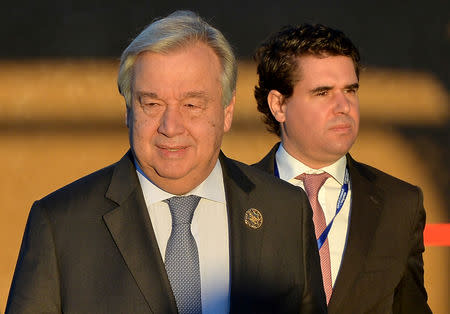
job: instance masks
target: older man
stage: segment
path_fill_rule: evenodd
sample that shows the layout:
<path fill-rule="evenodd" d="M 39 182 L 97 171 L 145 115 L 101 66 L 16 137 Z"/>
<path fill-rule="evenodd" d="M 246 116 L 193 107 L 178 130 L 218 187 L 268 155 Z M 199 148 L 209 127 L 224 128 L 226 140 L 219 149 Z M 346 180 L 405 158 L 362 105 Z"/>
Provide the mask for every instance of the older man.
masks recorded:
<path fill-rule="evenodd" d="M 129 45 L 122 55 L 118 81 L 120 91 L 125 98 L 131 150 L 118 162 L 79 180 L 35 202 L 30 213 L 7 305 L 6 313 L 226 313 L 230 312 L 283 313 L 321 313 L 326 311 L 310 209 L 307 198 L 294 187 L 269 175 L 227 158 L 220 151 L 222 135 L 230 129 L 235 101 L 236 62 L 230 46 L 221 33 L 190 12 L 175 12 L 167 17 L 152 23 Z"/>
<path fill-rule="evenodd" d="M 255 90 L 258 108 L 264 115 L 270 130 L 282 139 L 256 166 L 304 189 L 307 193 L 314 211 L 313 216 L 321 263 L 324 287 L 326 293 L 329 313 L 430 313 L 423 278 L 423 232 L 425 219 L 421 189 L 371 167 L 355 161 L 348 153 L 357 136 L 359 127 L 359 52 L 350 40 L 341 32 L 322 25 L 305 24 L 295 27 L 286 27 L 263 43 L 257 53 L 259 83 Z"/>

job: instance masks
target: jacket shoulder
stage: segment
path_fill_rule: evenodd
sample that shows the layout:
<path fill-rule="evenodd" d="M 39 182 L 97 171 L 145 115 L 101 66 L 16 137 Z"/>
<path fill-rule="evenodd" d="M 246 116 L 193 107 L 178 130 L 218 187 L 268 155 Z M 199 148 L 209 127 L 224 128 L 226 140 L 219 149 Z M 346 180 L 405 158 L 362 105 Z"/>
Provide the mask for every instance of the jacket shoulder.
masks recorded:
<path fill-rule="evenodd" d="M 92 208 L 102 208 L 105 204 L 105 195 L 110 184 L 113 173 L 117 163 L 115 163 L 78 179 L 75 181 L 66 185 L 35 202 L 46 209 L 49 213 L 66 212 L 71 209 L 75 208 L 79 211 Z"/>
<path fill-rule="evenodd" d="M 419 187 L 387 173 L 381 170 L 369 165 L 350 159 L 349 161 L 350 177 L 355 171 L 368 180 L 373 184 L 385 190 L 394 188 L 406 191 L 417 192 L 419 189 Z"/>
<path fill-rule="evenodd" d="M 252 166 L 262 170 L 269 173 L 273 174 L 274 171 L 275 155 L 281 143 L 277 142 L 272 148 L 261 160 L 256 163 L 252 164 Z"/>

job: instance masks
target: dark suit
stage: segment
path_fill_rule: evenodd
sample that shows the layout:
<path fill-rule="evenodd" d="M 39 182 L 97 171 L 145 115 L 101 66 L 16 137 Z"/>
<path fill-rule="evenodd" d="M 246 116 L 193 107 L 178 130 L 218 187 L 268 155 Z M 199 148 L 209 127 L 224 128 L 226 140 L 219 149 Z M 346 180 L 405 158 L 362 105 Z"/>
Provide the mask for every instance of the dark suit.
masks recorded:
<path fill-rule="evenodd" d="M 81 179 L 53 193 L 34 204 L 29 216 L 7 305 L 7 313 L 176 313 L 176 306 L 147 210 L 134 165 L 132 155 L 129 151 L 119 162 Z M 326 312 L 325 297 L 321 287 L 320 269 L 309 205 L 306 196 L 290 185 L 251 167 L 231 160 L 221 154 L 220 159 L 223 173 L 229 219 L 231 312 L 283 312 L 321 313 Z M 263 215 L 263 225 L 258 229 L 251 229 L 244 224 L 244 212 L 251 208 L 257 208 Z"/>
<path fill-rule="evenodd" d="M 419 188 L 393 177 L 374 168 L 357 162 L 347 153 L 347 162 L 352 188 L 351 210 L 347 242 L 340 269 L 328 307 L 328 313 L 430 313 L 423 281 L 423 231 L 425 223 L 425 215 L 422 192 Z M 270 152 L 258 163 L 253 166 L 274 174 L 275 166 L 275 154 L 280 144 L 276 144 Z"/>

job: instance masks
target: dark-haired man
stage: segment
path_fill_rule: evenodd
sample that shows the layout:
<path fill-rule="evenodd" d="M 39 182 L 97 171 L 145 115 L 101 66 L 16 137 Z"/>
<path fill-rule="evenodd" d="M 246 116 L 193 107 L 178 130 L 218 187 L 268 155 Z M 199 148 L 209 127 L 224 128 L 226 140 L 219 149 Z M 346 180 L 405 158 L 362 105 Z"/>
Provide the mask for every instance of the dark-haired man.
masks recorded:
<path fill-rule="evenodd" d="M 313 217 L 321 262 L 323 282 L 327 300 L 329 313 L 430 313 L 423 278 L 423 230 L 425 222 L 425 213 L 420 189 L 371 167 L 355 161 L 348 153 L 358 134 L 359 122 L 359 104 L 358 97 L 360 58 L 358 50 L 342 32 L 320 25 L 305 24 L 295 27 L 285 27 L 262 44 L 256 53 L 259 81 L 255 89 L 258 110 L 264 114 L 269 130 L 282 139 L 256 166 L 304 189 L 308 194 L 313 210 Z"/>

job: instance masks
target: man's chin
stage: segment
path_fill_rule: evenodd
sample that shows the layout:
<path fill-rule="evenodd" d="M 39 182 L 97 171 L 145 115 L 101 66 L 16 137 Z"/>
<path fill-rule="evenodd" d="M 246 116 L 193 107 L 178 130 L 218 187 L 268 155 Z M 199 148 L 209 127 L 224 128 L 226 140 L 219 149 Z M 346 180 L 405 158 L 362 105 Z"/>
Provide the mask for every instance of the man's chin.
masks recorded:
<path fill-rule="evenodd" d="M 331 155 L 334 157 L 335 161 L 337 160 L 348 153 L 351 147 L 351 145 L 343 145 L 341 146 L 336 147 L 330 152 L 330 156 Z"/>
<path fill-rule="evenodd" d="M 357 137 L 352 134 L 348 134 L 346 135 L 341 135 L 334 138 L 330 138 L 328 144 L 329 145 L 330 145 L 331 150 L 338 154 L 344 154 L 348 152 L 351 148 Z"/>
<path fill-rule="evenodd" d="M 156 173 L 159 178 L 166 180 L 178 180 L 183 178 L 188 175 L 189 171 L 178 166 L 179 167 L 173 166 L 169 166 L 171 167 L 167 167 L 156 169 Z"/>

